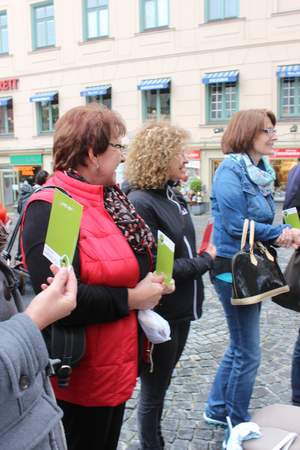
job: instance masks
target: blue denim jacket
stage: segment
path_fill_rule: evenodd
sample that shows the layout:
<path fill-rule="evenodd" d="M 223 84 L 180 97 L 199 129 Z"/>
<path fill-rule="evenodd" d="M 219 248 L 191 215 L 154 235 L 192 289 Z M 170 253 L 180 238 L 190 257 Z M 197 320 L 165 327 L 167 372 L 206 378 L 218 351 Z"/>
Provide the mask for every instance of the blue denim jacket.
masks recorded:
<path fill-rule="evenodd" d="M 231 258 L 240 248 L 240 244 L 244 219 L 248 218 L 255 220 L 255 239 L 264 242 L 275 240 L 287 225 L 272 225 L 275 212 L 275 207 L 272 195 L 263 196 L 257 185 L 252 182 L 248 175 L 243 160 L 239 163 L 231 158 L 225 158 L 218 168 L 214 177 L 212 193 L 211 199 L 212 203 L 212 212 L 214 219 L 214 224 L 213 241 L 217 249 L 217 255 Z"/>

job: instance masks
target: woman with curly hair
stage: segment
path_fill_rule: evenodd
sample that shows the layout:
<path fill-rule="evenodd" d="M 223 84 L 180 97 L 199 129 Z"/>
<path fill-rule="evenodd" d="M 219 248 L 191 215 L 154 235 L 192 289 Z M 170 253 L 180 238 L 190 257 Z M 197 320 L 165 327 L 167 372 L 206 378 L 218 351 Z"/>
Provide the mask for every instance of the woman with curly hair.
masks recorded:
<path fill-rule="evenodd" d="M 155 122 L 147 125 L 137 133 L 130 147 L 126 161 L 125 175 L 129 184 L 128 193 L 129 198 L 145 221 L 150 227 L 155 239 L 159 229 L 175 243 L 175 256 L 173 276 L 176 284 L 175 292 L 167 296 L 163 296 L 156 311 L 169 321 L 171 329 L 171 340 L 161 344 L 156 345 L 150 349 L 152 354 L 152 367 L 147 360 L 142 363 L 141 374 L 141 393 L 138 412 L 139 435 L 142 449 L 160 450 L 164 448 L 164 441 L 162 436 L 160 423 L 162 414 L 165 395 L 170 382 L 173 370 L 183 351 L 188 335 L 191 320 L 197 319 L 201 316 L 203 297 L 203 285 L 201 277 L 210 267 L 215 256 L 215 249 L 211 244 L 202 256 L 196 256 L 195 239 L 195 230 L 185 200 L 175 187 L 179 180 L 183 178 L 186 174 L 185 166 L 187 162 L 184 150 L 188 135 L 184 130 L 167 123 L 159 123 Z"/>

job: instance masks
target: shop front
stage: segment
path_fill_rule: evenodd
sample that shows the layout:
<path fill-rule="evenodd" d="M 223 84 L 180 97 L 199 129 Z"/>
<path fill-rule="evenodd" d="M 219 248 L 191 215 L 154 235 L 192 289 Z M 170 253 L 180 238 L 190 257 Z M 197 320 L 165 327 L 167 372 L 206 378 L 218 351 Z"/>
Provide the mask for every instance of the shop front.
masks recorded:
<path fill-rule="evenodd" d="M 284 201 L 286 187 L 289 173 L 293 167 L 297 164 L 300 158 L 300 148 L 295 147 L 293 148 L 278 148 L 274 149 L 274 154 L 270 158 L 270 162 L 276 173 L 275 188 L 275 192 L 274 197 L 276 201 Z"/>
<path fill-rule="evenodd" d="M 43 162 L 43 155 L 39 154 L 29 154 L 25 155 L 11 155 L 7 164 L 0 167 L 0 200 L 6 208 L 13 208 L 17 204 L 19 188 L 22 183 L 27 180 L 29 184 L 33 185 L 36 173 L 42 168 Z"/>
<path fill-rule="evenodd" d="M 10 163 L 12 167 L 13 165 L 13 169 L 18 175 L 18 183 L 21 184 L 26 180 L 32 185 L 34 184 L 34 179 L 37 172 L 42 169 L 43 161 L 43 155 L 39 154 L 31 154 L 27 155 L 10 155 Z"/>

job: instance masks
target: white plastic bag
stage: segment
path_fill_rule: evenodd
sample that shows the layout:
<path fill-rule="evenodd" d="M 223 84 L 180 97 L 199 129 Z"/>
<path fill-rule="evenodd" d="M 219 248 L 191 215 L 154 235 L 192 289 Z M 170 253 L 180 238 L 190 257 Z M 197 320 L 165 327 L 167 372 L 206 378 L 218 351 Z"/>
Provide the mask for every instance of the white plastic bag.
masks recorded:
<path fill-rule="evenodd" d="M 171 339 L 170 334 L 170 327 L 168 321 L 158 314 L 152 310 L 148 309 L 149 310 L 139 310 L 138 315 L 138 320 L 146 336 L 151 343 L 155 344 L 159 344 L 167 341 Z"/>

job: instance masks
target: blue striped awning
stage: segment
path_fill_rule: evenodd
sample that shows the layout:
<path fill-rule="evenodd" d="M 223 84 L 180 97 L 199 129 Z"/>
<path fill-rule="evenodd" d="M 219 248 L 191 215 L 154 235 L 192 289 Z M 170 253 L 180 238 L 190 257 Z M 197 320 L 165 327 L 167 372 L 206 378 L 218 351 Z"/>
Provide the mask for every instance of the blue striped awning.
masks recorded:
<path fill-rule="evenodd" d="M 226 83 L 233 82 L 237 81 L 239 75 L 239 71 L 227 71 L 223 72 L 205 73 L 202 79 L 203 84 L 220 83 Z"/>
<path fill-rule="evenodd" d="M 41 102 L 52 101 L 57 93 L 56 91 L 51 91 L 53 92 L 45 92 L 36 94 L 30 97 L 30 102 Z"/>
<path fill-rule="evenodd" d="M 10 97 L 6 97 L 4 98 L 0 98 L 0 106 L 7 106 L 8 102 L 12 100 L 12 98 Z"/>
<path fill-rule="evenodd" d="M 160 78 L 158 79 L 154 79 L 142 80 L 138 85 L 138 89 L 144 91 L 142 90 L 162 89 L 167 89 L 171 80 L 170 78 Z"/>
<path fill-rule="evenodd" d="M 108 90 L 111 89 L 111 85 L 98 85 L 100 86 L 96 86 L 85 88 L 84 90 L 80 91 L 80 96 L 86 96 L 84 97 L 90 96 L 103 95 L 107 94 Z"/>
<path fill-rule="evenodd" d="M 284 66 L 278 66 L 277 71 L 277 75 L 279 78 L 283 78 L 300 77 L 300 65 L 288 65 Z"/>

